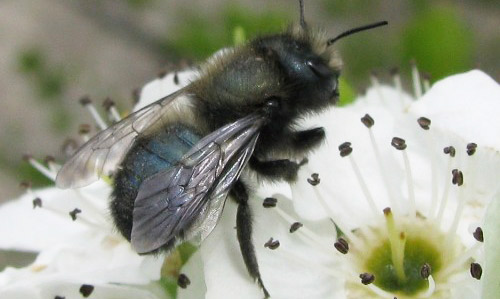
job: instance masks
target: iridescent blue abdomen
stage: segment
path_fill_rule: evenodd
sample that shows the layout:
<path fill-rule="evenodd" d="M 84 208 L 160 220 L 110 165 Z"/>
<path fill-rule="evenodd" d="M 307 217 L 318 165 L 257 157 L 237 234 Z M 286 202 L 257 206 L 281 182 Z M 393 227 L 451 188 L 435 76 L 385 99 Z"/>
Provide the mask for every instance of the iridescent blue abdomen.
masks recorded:
<path fill-rule="evenodd" d="M 139 187 L 145 179 L 161 171 L 167 170 L 179 161 L 182 157 L 200 138 L 200 137 L 187 127 L 179 124 L 175 124 L 153 134 L 136 140 L 133 146 L 128 152 L 114 178 L 114 189 L 110 208 L 117 227 L 122 234 L 129 240 L 132 227 L 132 214 L 135 200 Z"/>

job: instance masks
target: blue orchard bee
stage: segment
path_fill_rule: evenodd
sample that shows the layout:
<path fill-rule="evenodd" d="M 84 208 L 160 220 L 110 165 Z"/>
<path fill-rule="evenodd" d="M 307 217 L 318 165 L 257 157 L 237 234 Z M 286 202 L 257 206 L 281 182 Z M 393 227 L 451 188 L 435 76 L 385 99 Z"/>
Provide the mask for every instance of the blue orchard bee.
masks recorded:
<path fill-rule="evenodd" d="M 252 240 L 251 212 L 248 205 L 249 189 L 240 178 L 242 171 L 253 171 L 264 179 L 294 181 L 300 164 L 289 159 L 305 154 L 322 143 L 325 136 L 323 128 L 295 131 L 292 127 L 298 119 L 308 114 L 319 112 L 335 103 L 338 98 L 338 80 L 341 62 L 331 45 L 338 39 L 356 32 L 380 26 L 388 22 L 381 22 L 353 29 L 331 39 L 308 27 L 304 21 L 303 4 L 300 0 L 300 25 L 291 27 L 284 33 L 256 38 L 245 45 L 228 50 L 205 63 L 198 78 L 185 87 L 130 115 L 126 118 L 99 133 L 81 147 L 59 172 L 56 181 L 59 187 L 64 188 L 84 186 L 98 179 L 101 175 L 113 173 L 114 187 L 110 208 L 116 226 L 123 236 L 131 241 L 132 247 L 140 254 L 171 250 L 180 242 L 187 240 L 203 240 L 216 225 L 228 194 L 238 203 L 237 220 L 237 235 L 242 255 L 250 276 L 258 282 L 265 296 L 270 296 L 261 278 Z"/>

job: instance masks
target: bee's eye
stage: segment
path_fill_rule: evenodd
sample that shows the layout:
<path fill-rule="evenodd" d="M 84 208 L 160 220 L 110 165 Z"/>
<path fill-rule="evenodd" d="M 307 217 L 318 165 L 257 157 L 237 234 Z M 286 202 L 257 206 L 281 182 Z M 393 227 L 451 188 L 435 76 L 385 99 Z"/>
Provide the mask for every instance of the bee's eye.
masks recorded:
<path fill-rule="evenodd" d="M 306 62 L 307 65 L 312 71 L 315 75 L 321 78 L 329 77 L 333 74 L 331 70 L 324 64 L 320 62 L 315 62 L 310 60 Z"/>

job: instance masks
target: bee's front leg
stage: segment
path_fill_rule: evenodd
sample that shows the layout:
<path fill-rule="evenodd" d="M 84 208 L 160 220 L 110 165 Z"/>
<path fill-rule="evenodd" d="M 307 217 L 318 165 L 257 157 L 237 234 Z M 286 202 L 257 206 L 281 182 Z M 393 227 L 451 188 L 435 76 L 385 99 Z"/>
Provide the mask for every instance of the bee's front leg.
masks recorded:
<path fill-rule="evenodd" d="M 320 127 L 302 131 L 291 132 L 291 146 L 295 151 L 304 153 L 313 149 L 321 144 L 325 139 L 325 133 L 324 128 Z"/>
<path fill-rule="evenodd" d="M 290 182 L 295 181 L 297 177 L 297 173 L 301 165 L 301 164 L 285 159 L 266 161 L 261 161 L 256 156 L 252 156 L 249 162 L 249 166 L 258 173 L 268 179 L 273 180 L 284 180 Z"/>

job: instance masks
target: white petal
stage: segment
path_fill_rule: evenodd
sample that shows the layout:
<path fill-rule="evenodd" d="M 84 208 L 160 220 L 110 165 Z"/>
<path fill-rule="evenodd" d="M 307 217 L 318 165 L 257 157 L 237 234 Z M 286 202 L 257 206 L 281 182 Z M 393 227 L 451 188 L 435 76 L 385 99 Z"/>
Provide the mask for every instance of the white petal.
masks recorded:
<path fill-rule="evenodd" d="M 483 287 L 483 299 L 492 299 L 497 298 L 500 293 L 499 275 L 500 271 L 500 240 L 498 236 L 500 236 L 500 194 L 497 194 L 488 207 L 485 219 L 485 223 L 483 228 L 485 244 L 485 262 L 483 266 L 483 275 L 482 279 Z"/>
<path fill-rule="evenodd" d="M 85 204 L 76 197 L 73 190 L 61 190 L 54 188 L 49 188 L 37 191 L 35 195 L 42 199 L 42 203 L 46 208 L 33 208 L 33 195 L 25 194 L 19 199 L 7 202 L 0 207 L 0 237 L 0 247 L 3 249 L 33 251 L 39 251 L 65 241 L 89 230 L 88 225 L 79 221 L 72 221 L 69 212 L 76 208 L 82 209 L 85 213 L 89 210 L 83 207 Z M 57 212 L 47 209 L 47 206 L 58 211 Z"/>
<path fill-rule="evenodd" d="M 222 217 L 218 224 L 211 234 L 205 240 L 202 244 L 200 249 L 204 265 L 205 280 L 207 291 L 205 299 L 217 298 L 258 298 L 263 295 L 256 285 L 252 281 L 246 271 L 239 249 L 236 237 L 235 223 L 236 205 L 229 199 L 226 203 Z"/>
<path fill-rule="evenodd" d="M 460 136 L 468 142 L 474 142 L 487 147 L 492 147 L 496 149 L 500 149 L 500 139 L 492 137 L 492 132 L 500 132 L 500 118 L 498 118 L 498 111 L 500 111 L 500 85 L 487 75 L 480 71 L 475 70 L 466 73 L 448 77 L 434 84 L 430 90 L 418 101 L 412 105 L 409 111 L 415 115 L 428 117 L 432 122 L 432 127 L 446 128 L 448 131 Z"/>
<path fill-rule="evenodd" d="M 304 225 L 318 234 L 321 243 L 309 243 L 302 240 L 300 230 L 292 234 L 288 231 L 291 223 L 283 221 L 273 208 L 267 209 L 262 207 L 262 202 L 256 198 L 251 198 L 251 206 L 254 216 L 254 234 L 253 239 L 263 281 L 273 298 L 336 298 L 337 290 L 341 290 L 342 279 L 324 274 L 322 271 L 329 271 L 341 273 L 333 258 L 336 253 L 331 245 L 335 239 L 335 231 L 334 226 L 326 221 L 318 225 L 304 223 Z M 202 245 L 201 250 L 204 265 L 207 290 L 206 298 L 262 298 L 262 292 L 249 276 L 242 259 L 236 235 L 235 224 L 236 204 L 228 200 L 221 221 L 213 232 Z M 286 199 L 281 198 L 277 204 L 295 219 L 299 218 L 293 213 L 291 205 Z M 281 246 L 275 250 L 264 248 L 264 244 L 271 237 L 280 240 Z M 259 197 L 265 197 L 270 195 L 263 194 Z"/>
<path fill-rule="evenodd" d="M 190 70 L 186 70 L 175 73 L 170 73 L 162 78 L 158 78 L 146 84 L 141 90 L 139 102 L 137 104 L 134 108 L 134 112 L 135 111 L 156 101 L 176 91 L 185 86 L 195 79 L 198 73 L 195 71 Z M 174 81 L 174 76 L 177 76 L 178 81 L 177 85 Z"/>
<path fill-rule="evenodd" d="M 297 212 L 304 218 L 313 220 L 328 217 L 345 222 L 348 228 L 354 228 L 357 224 L 350 215 L 357 213 L 370 215 L 371 212 L 351 163 L 350 159 L 353 158 L 360 169 L 362 176 L 375 203 L 377 212 L 381 212 L 388 204 L 387 199 L 388 190 L 384 182 L 384 176 L 390 186 L 394 186 L 401 181 L 401 176 L 389 175 L 395 172 L 400 165 L 394 162 L 394 150 L 390 144 L 393 134 L 394 116 L 388 111 L 380 106 L 370 105 L 366 106 L 358 105 L 335 109 L 318 117 L 317 122 L 325 126 L 327 133 L 327 143 L 309 155 L 309 163 L 303 167 L 299 173 L 299 181 L 292 188 L 295 207 Z M 369 131 L 360 120 L 367 112 L 375 120 L 375 124 L 371 129 L 375 137 L 382 161 L 379 163 L 370 139 Z M 339 154 L 338 146 L 346 141 L 351 142 L 353 150 L 351 156 L 342 158 Z M 312 173 L 319 173 L 322 182 L 317 186 L 313 187 L 306 182 Z M 317 199 L 316 192 L 324 196 L 329 207 L 330 213 Z M 390 191 L 395 193 L 400 192 L 391 187 Z"/>
<path fill-rule="evenodd" d="M 190 280 L 190 283 L 185 290 L 179 287 L 177 289 L 177 299 L 185 299 L 200 298 L 204 298 L 206 292 L 206 288 L 204 274 L 204 264 L 202 259 L 200 250 L 197 250 L 189 259 L 186 264 L 182 268 L 181 273 L 185 274 Z"/>
<path fill-rule="evenodd" d="M 7 299 L 27 298 L 40 299 L 52 298 L 59 296 L 69 299 L 76 298 L 84 298 L 80 292 L 81 283 L 61 275 L 43 276 L 38 276 L 28 275 L 30 278 L 26 280 L 25 273 L 15 273 L 21 280 L 0 289 L 0 298 Z M 169 298 L 164 292 L 155 285 L 137 287 L 135 286 L 106 284 L 90 284 L 95 287 L 89 298 L 100 298 L 104 299 L 119 298 L 148 298 L 152 299 L 161 298 Z M 21 272 L 22 270 L 13 269 L 12 272 Z M 14 275 L 14 273 L 9 274 Z"/>

